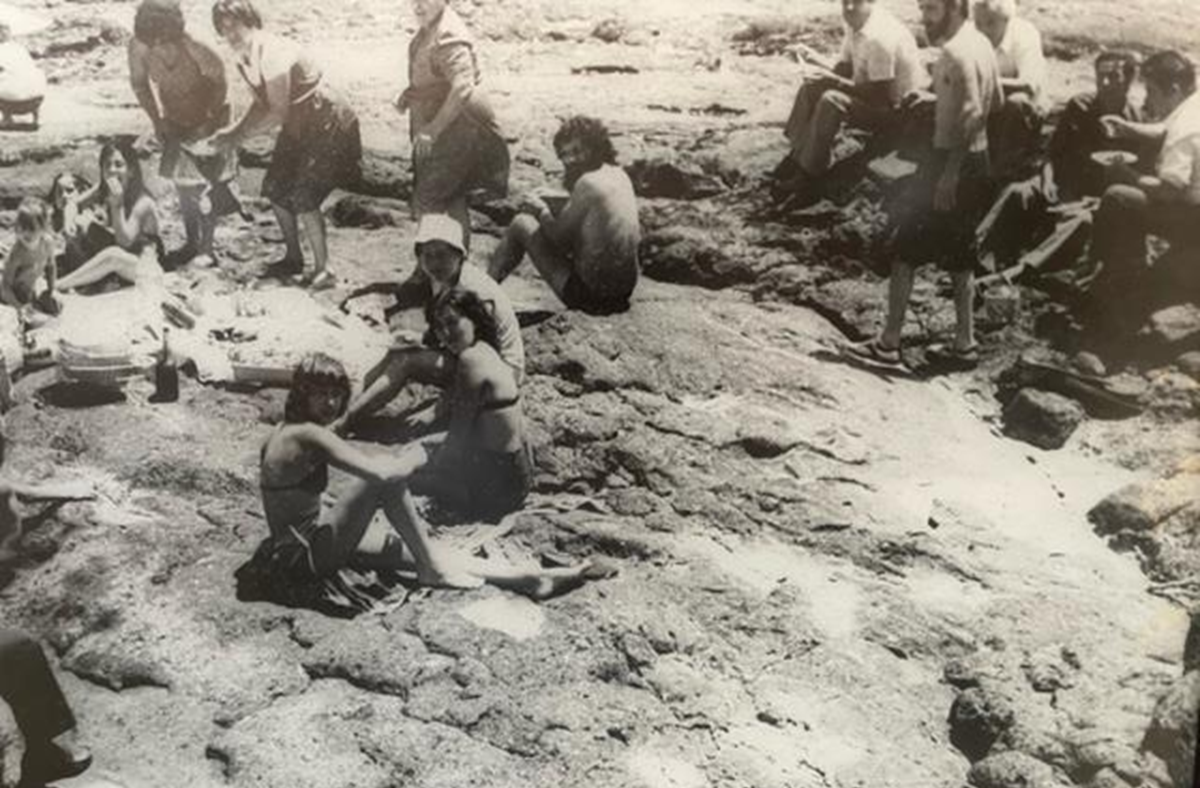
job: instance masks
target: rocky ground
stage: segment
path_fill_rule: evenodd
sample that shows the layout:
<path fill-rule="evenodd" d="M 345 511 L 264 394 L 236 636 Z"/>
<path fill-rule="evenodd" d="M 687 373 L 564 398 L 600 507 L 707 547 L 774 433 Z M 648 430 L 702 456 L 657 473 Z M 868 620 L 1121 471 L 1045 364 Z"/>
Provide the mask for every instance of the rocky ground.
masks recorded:
<path fill-rule="evenodd" d="M 874 330 L 884 285 L 869 269 L 879 187 L 845 188 L 833 201 L 784 220 L 769 217 L 760 180 L 783 153 L 780 127 L 796 78 L 781 42 L 830 47 L 837 36 L 836 6 L 775 0 L 510 2 L 461 4 L 481 36 L 481 57 L 516 159 L 514 193 L 558 178 L 549 140 L 559 116 L 584 111 L 609 119 L 645 198 L 646 278 L 629 314 L 605 319 L 562 313 L 527 270 L 506 286 L 529 319 L 527 409 L 538 450 L 535 507 L 519 517 L 503 551 L 613 559 L 622 574 L 539 606 L 494 590 L 411 593 L 402 605 L 349 621 L 235 598 L 234 574 L 265 532 L 256 492 L 257 446 L 281 411 L 283 392 L 208 388 L 187 380 L 179 404 L 151 405 L 138 384 L 122 400 L 84 405 L 45 370 L 22 378 L 8 423 L 12 473 L 25 479 L 89 477 L 104 494 L 98 504 L 71 504 L 34 521 L 22 564 L 0 595 L 1 619 L 45 637 L 98 762 L 91 775 L 127 786 L 723 786 L 1187 787 L 1200 680 L 1200 638 L 1187 638 L 1196 567 L 1197 385 L 1186 360 L 1187 315 L 1175 320 L 1162 362 L 1131 366 L 1120 383 L 1140 415 L 1124 417 L 1060 381 L 1019 377 L 1014 361 L 1058 358 L 1034 329 L 1045 300 L 1031 290 L 1015 325 L 984 317 L 988 359 L 980 374 L 888 381 L 833 361 L 836 344 Z M 410 267 L 405 130 L 386 103 L 402 87 L 408 11 L 378 2 L 326 6 L 264 1 L 269 25 L 311 42 L 362 113 L 369 152 L 368 192 L 331 203 L 333 264 L 347 286 L 394 277 Z M 146 130 L 124 80 L 123 36 L 132 3 L 20 2 L 58 21 L 31 43 L 56 82 L 40 131 L 0 139 L 0 205 L 8 211 L 64 168 L 93 172 L 97 135 Z M 1195 12 L 1189 1 L 1025 3 L 1048 33 L 1059 99 L 1080 87 L 1099 43 L 1186 44 Z M 231 289 L 256 280 L 280 241 L 263 203 L 252 222 L 222 227 L 220 272 L 183 272 Z M 950 324 L 937 280 L 923 282 L 910 341 L 916 353 Z M 475 258 L 485 258 L 510 205 L 481 206 Z M 246 156 L 245 188 L 255 194 L 262 155 Z M 207 31 L 206 8 L 195 4 L 193 25 Z M 911 21 L 916 7 L 888 2 Z"/>

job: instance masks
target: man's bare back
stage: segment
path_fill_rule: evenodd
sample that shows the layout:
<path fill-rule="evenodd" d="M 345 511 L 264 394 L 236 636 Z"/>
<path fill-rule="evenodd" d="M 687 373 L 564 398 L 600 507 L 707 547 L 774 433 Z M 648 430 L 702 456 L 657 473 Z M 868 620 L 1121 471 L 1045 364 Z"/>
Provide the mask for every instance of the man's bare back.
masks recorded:
<path fill-rule="evenodd" d="M 622 168 L 605 163 L 599 168 L 582 176 L 575 185 L 568 202 L 550 234 L 563 245 L 569 244 L 576 273 L 593 292 L 604 295 L 627 294 L 633 290 L 638 276 L 638 250 L 640 242 L 640 230 L 637 203 L 632 184 Z"/>

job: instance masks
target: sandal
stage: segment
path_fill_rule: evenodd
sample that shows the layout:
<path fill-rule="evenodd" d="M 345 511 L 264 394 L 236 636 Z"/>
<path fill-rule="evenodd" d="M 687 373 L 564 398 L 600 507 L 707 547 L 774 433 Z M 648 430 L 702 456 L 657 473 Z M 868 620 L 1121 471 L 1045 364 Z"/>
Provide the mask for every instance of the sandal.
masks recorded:
<path fill-rule="evenodd" d="M 337 280 L 329 270 L 324 270 L 318 273 L 309 274 L 305 273 L 300 274 L 292 278 L 293 283 L 306 287 L 314 291 L 318 291 L 331 289 L 337 286 Z"/>
<path fill-rule="evenodd" d="M 898 348 L 885 348 L 876 338 L 862 343 L 845 346 L 842 351 L 848 358 L 874 368 L 888 371 L 903 372 L 907 373 L 909 369 L 905 363 Z"/>
<path fill-rule="evenodd" d="M 957 348 L 952 345 L 935 345 L 930 347 L 927 352 L 927 359 L 930 363 L 962 370 L 974 369 L 980 361 L 979 346 L 977 342 L 968 348 L 962 349 Z"/>

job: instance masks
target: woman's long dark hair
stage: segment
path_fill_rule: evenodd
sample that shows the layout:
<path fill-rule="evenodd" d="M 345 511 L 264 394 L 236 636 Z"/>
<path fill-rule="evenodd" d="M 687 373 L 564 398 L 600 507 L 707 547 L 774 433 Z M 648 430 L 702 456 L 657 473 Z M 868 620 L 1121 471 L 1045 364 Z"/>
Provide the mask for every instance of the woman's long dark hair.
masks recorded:
<path fill-rule="evenodd" d="M 326 391 L 333 387 L 342 398 L 342 404 L 337 415 L 342 415 L 348 405 L 351 392 L 351 384 L 347 373 L 341 362 L 324 353 L 316 352 L 305 355 L 294 369 L 292 384 L 285 403 L 284 421 L 289 424 L 310 423 L 317 423 L 316 418 L 309 407 L 312 393 L 316 391 Z"/>
<path fill-rule="evenodd" d="M 127 216 L 143 196 L 152 197 L 146 188 L 140 159 L 131 142 L 121 141 L 113 141 L 103 144 L 100 153 L 100 180 L 98 197 L 102 203 L 109 195 L 107 179 L 103 176 L 114 155 L 119 153 L 125 161 L 129 177 L 123 193 L 123 207 Z"/>
<path fill-rule="evenodd" d="M 439 317 L 446 311 L 454 312 L 466 318 L 474 325 L 477 341 L 481 340 L 500 353 L 499 329 L 491 302 L 485 302 L 474 292 L 460 288 L 453 288 L 440 298 L 435 307 L 434 314 Z"/>

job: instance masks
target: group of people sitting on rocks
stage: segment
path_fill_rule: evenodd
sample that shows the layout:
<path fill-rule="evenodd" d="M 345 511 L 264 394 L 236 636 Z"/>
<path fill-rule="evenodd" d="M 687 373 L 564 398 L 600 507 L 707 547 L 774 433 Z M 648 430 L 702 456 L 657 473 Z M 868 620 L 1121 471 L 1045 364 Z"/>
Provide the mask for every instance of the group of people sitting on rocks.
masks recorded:
<path fill-rule="evenodd" d="M 1095 62 L 1096 91 L 1071 99 L 1052 134 L 1046 168 L 1031 174 L 1029 163 L 1039 161 L 1042 129 L 1047 116 L 1046 63 L 1038 30 L 1018 13 L 1014 0 L 919 0 L 924 33 L 939 55 L 927 70 L 914 34 L 874 0 L 842 0 L 845 34 L 840 59 L 832 65 L 808 51 L 808 76 L 801 85 L 784 131 L 792 148 L 773 174 L 772 196 L 785 209 L 802 207 L 821 197 L 838 133 L 849 126 L 870 133 L 873 153 L 917 139 L 918 169 L 893 204 L 887 250 L 892 259 L 885 324 L 880 336 L 847 349 L 853 359 L 888 370 L 906 369 L 899 346 L 917 265 L 938 261 L 951 275 L 957 327 L 951 344 L 930 348 L 930 360 L 961 367 L 972 367 L 979 358 L 974 330 L 975 272 L 980 267 L 1009 276 L 1050 263 L 1069 267 L 1093 226 L 1085 294 L 1076 304 L 1084 325 L 1099 330 L 1123 316 L 1138 315 L 1126 303 L 1155 291 L 1183 295 L 1200 293 L 1200 273 L 1179 254 L 1161 256 L 1152 268 L 1146 264 L 1146 237 L 1153 232 L 1179 248 L 1195 242 L 1200 216 L 1200 141 L 1194 65 L 1177 51 L 1156 52 L 1139 65 L 1147 96 L 1143 107 L 1134 106 L 1129 93 L 1139 71 L 1138 59 L 1130 52 L 1104 51 Z"/>
<path fill-rule="evenodd" d="M 270 534 L 247 570 L 270 587 L 307 595 L 349 564 L 412 573 L 418 583 L 467 588 L 486 581 L 542 599 L 609 571 L 592 562 L 531 572 L 494 566 L 432 544 L 411 495 L 424 495 L 462 516 L 493 522 L 521 507 L 532 485 L 532 456 L 523 425 L 521 394 L 526 359 L 515 309 L 500 284 L 527 257 L 565 306 L 599 315 L 627 311 L 639 274 L 640 230 L 636 198 L 603 123 L 587 116 L 565 119 L 553 141 L 564 168 L 564 196 L 527 196 L 485 269 L 466 262 L 471 243 L 468 197 L 481 191 L 494 197 L 508 192 L 509 153 L 482 88 L 470 33 L 445 0 L 413 0 L 420 27 L 410 46 L 410 85 L 396 101 L 396 109 L 409 114 L 413 148 L 416 269 L 407 281 L 362 287 L 342 302 L 382 289 L 396 299 L 393 311 L 422 308 L 430 330 L 420 339 L 397 332 L 392 348 L 366 376 L 357 395 L 340 361 L 321 354 L 306 355 L 295 369 L 283 422 L 265 442 L 261 456 L 261 493 Z M 360 176 L 361 140 L 355 112 L 309 57 L 293 43 L 268 33 L 252 0 L 215 0 L 212 26 L 229 47 L 252 96 L 249 108 L 237 119 L 230 111 L 224 62 L 214 50 L 188 33 L 179 0 L 141 0 L 128 50 L 130 84 L 161 149 L 159 175 L 176 187 L 186 244 L 174 255 L 202 268 L 212 264 L 215 229 L 221 217 L 243 210 L 236 186 L 237 149 L 257 134 L 278 130 L 263 188 L 283 234 L 285 257 L 267 267 L 269 274 L 318 291 L 333 285 L 322 204 L 336 187 L 353 187 Z M 127 139 L 102 146 L 95 186 L 74 172 L 57 177 L 46 200 L 27 198 L 17 213 L 17 235 L 0 284 L 0 299 L 44 320 L 61 310 L 58 294 L 112 280 L 141 287 L 161 284 L 165 259 L 159 206 L 142 173 L 143 149 Z M 365 452 L 344 439 L 364 417 L 384 407 L 411 382 L 441 387 L 446 393 L 435 405 L 404 420 L 408 438 L 446 429 L 440 444 L 413 442 L 395 455 Z M 325 500 L 330 464 L 356 479 L 331 507 Z M 301 232 L 312 252 L 312 267 L 304 267 Z M 367 535 L 380 512 L 380 531 Z"/>

